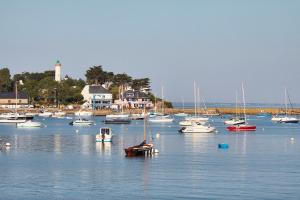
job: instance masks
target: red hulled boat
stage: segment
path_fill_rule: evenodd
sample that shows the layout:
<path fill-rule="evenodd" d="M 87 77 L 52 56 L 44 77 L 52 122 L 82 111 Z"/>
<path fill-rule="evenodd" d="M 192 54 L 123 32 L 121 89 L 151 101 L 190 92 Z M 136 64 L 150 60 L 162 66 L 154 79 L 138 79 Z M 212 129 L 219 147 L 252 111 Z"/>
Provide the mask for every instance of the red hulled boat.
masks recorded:
<path fill-rule="evenodd" d="M 228 131 L 256 131 L 256 127 L 255 125 L 241 124 L 239 125 L 234 125 L 226 127 Z"/>

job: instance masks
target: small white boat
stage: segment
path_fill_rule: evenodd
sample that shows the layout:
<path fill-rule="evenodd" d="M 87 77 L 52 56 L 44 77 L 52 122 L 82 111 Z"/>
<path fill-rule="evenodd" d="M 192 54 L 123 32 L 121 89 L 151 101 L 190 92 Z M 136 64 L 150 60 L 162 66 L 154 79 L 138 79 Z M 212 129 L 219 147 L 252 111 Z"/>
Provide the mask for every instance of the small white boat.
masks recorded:
<path fill-rule="evenodd" d="M 93 114 L 93 112 L 91 111 L 77 111 L 76 113 L 75 111 L 75 116 L 85 116 L 86 117 L 94 115 Z"/>
<path fill-rule="evenodd" d="M 19 128 L 23 127 L 21 128 L 29 128 L 38 127 L 42 127 L 43 125 L 42 123 L 38 122 L 34 122 L 30 120 L 25 122 L 19 123 L 17 123 L 17 127 Z"/>
<path fill-rule="evenodd" d="M 205 122 L 209 120 L 209 118 L 207 117 L 195 116 L 191 116 L 193 117 L 186 117 L 185 119 L 186 121 L 201 122 Z"/>
<path fill-rule="evenodd" d="M 272 117 L 271 120 L 271 121 L 275 122 L 279 122 L 286 116 L 282 116 L 276 115 Z"/>
<path fill-rule="evenodd" d="M 156 116 L 158 117 L 151 118 L 148 120 L 149 122 L 156 123 L 170 123 L 174 121 L 174 119 L 169 117 L 161 116 Z"/>
<path fill-rule="evenodd" d="M 66 112 L 60 111 L 56 112 L 54 112 L 52 116 L 52 117 L 61 118 L 65 116 L 66 114 Z"/>
<path fill-rule="evenodd" d="M 183 120 L 185 121 L 180 121 L 179 124 L 181 126 L 192 126 L 193 124 L 194 122 L 195 124 L 195 121 L 191 121 Z M 204 124 L 207 122 L 199 121 L 197 123 Z"/>
<path fill-rule="evenodd" d="M 51 117 L 53 113 L 51 112 L 42 112 L 44 113 L 39 113 L 38 116 L 43 117 Z"/>
<path fill-rule="evenodd" d="M 175 114 L 174 115 L 174 116 L 179 117 L 187 117 L 189 115 L 185 113 L 177 113 Z"/>
<path fill-rule="evenodd" d="M 286 116 L 287 117 L 283 117 L 279 122 L 284 123 L 298 123 L 299 121 L 300 120 L 294 117 L 290 117 Z"/>
<path fill-rule="evenodd" d="M 89 126 L 93 124 L 93 121 L 85 119 L 78 119 L 76 120 L 71 122 L 68 124 L 75 126 Z"/>
<path fill-rule="evenodd" d="M 245 124 L 245 119 L 243 118 L 237 117 L 235 117 L 228 120 L 225 120 L 224 123 L 228 125 L 234 125 Z"/>
<path fill-rule="evenodd" d="M 215 131 L 215 128 L 210 126 L 211 125 L 204 125 L 198 122 L 193 122 L 192 126 L 190 126 L 184 127 L 179 130 L 179 132 L 184 133 L 210 133 Z"/>
<path fill-rule="evenodd" d="M 128 124 L 132 121 L 131 120 L 129 116 L 129 114 L 109 114 L 111 115 L 106 115 L 106 119 L 104 120 L 105 124 Z"/>
<path fill-rule="evenodd" d="M 0 123 L 21 123 L 26 122 L 26 119 L 11 118 L 2 118 L 4 119 L 0 119 Z"/>
<path fill-rule="evenodd" d="M 103 127 L 105 128 L 100 128 L 100 130 L 99 134 L 96 135 L 96 142 L 111 142 L 112 140 L 112 132 L 111 128 Z"/>

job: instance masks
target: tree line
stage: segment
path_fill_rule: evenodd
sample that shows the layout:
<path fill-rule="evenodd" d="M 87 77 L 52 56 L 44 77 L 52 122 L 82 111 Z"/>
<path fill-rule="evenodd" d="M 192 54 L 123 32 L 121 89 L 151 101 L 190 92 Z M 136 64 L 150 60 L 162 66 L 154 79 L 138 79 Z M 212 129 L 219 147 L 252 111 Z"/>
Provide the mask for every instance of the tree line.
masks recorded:
<path fill-rule="evenodd" d="M 114 98 L 117 98 L 119 94 L 119 86 L 131 86 L 134 90 L 140 90 L 147 87 L 150 91 L 150 79 L 148 78 L 134 79 L 125 73 L 117 74 L 103 70 L 102 66 L 93 66 L 88 69 L 85 74 L 86 80 L 72 78 L 67 75 L 61 82 L 57 82 L 54 80 L 55 76 L 54 70 L 46 71 L 38 73 L 23 72 L 19 74 L 15 74 L 12 78 L 8 68 L 4 68 L 0 69 L 0 92 L 14 92 L 15 82 L 21 80 L 25 84 L 17 86 L 19 91 L 23 91 L 27 93 L 31 104 L 49 105 L 55 103 L 56 99 L 62 104 L 79 104 L 83 103 L 83 96 L 80 94 L 83 88 L 86 84 L 106 84 L 108 90 L 112 93 Z"/>

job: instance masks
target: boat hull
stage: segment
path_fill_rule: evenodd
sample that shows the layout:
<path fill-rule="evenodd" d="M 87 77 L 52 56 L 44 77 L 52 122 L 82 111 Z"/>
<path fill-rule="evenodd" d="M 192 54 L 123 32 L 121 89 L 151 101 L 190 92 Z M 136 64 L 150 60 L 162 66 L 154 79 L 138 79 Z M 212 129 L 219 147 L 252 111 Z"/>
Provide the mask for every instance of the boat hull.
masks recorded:
<path fill-rule="evenodd" d="M 232 126 L 228 126 L 226 129 L 229 131 L 235 132 L 242 131 L 256 131 L 256 126 L 252 125 L 234 125 Z"/>

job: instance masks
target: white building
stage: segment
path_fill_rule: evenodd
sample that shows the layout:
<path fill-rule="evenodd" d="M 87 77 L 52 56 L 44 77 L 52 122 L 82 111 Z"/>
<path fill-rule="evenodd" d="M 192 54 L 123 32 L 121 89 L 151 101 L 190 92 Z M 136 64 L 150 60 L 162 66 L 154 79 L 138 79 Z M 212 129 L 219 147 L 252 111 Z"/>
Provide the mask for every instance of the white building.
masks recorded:
<path fill-rule="evenodd" d="M 55 65 L 55 81 L 60 82 L 61 80 L 61 63 L 57 60 L 57 61 Z"/>
<path fill-rule="evenodd" d="M 100 85 L 86 85 L 83 89 L 81 93 L 83 96 L 85 101 L 87 101 L 93 109 L 105 108 L 109 108 L 111 106 L 112 102 L 112 93 L 111 93 L 106 89 Z"/>

